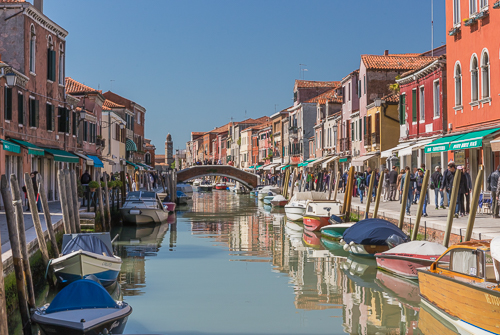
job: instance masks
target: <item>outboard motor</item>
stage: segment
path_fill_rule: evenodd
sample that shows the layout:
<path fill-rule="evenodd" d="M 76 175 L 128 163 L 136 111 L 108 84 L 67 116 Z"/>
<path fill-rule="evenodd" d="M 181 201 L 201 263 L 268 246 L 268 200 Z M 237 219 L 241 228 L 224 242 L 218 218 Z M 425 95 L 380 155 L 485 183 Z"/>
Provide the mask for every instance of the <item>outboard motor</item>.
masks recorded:
<path fill-rule="evenodd" d="M 385 240 L 387 244 L 390 248 L 392 248 L 396 247 L 396 246 L 406 242 L 408 240 L 403 238 L 395 234 L 394 234 L 392 235 L 391 235 Z"/>
<path fill-rule="evenodd" d="M 340 217 L 335 215 L 331 215 L 329 219 L 329 221 L 331 224 L 340 223 L 344 223 L 343 219 Z"/>

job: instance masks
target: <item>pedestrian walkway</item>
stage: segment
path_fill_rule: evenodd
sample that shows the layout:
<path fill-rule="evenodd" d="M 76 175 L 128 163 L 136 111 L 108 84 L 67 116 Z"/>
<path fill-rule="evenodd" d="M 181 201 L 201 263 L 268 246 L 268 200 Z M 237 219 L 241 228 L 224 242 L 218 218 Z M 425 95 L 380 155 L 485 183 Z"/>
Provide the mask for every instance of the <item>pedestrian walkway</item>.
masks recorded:
<path fill-rule="evenodd" d="M 500 235 L 500 219 L 493 219 L 490 214 L 477 213 L 472 236 L 473 239 L 491 239 Z M 427 211 L 428 217 L 422 217 L 420 225 L 421 229 L 426 224 L 427 228 L 443 231 L 445 231 L 448 212 L 448 208 L 444 209 L 435 209 L 435 204 L 432 203 L 427 205 Z M 395 201 L 383 202 L 381 199 L 378 212 L 379 215 L 391 219 L 399 220 L 400 215 L 401 205 L 399 201 Z M 463 217 L 454 218 L 451 234 L 464 236 L 467 227 L 468 215 Z M 360 203 L 359 197 L 352 198 L 351 213 L 364 212 L 366 209 L 366 198 L 363 204 Z M 417 205 L 413 203 L 410 209 L 410 216 L 405 215 L 405 223 L 414 224 L 416 219 Z M 373 213 L 374 203 L 372 202 L 370 206 L 370 213 Z M 344 194 L 339 194 L 338 199 L 343 200 Z"/>

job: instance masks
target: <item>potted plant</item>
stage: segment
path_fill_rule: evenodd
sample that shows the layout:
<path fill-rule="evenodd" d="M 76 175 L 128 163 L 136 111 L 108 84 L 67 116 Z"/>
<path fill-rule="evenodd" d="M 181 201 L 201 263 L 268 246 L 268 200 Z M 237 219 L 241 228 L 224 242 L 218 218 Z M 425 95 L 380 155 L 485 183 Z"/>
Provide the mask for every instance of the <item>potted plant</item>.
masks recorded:
<path fill-rule="evenodd" d="M 115 182 L 115 186 L 116 188 L 120 188 L 124 185 L 123 184 L 121 180 L 116 180 Z"/>
<path fill-rule="evenodd" d="M 116 181 L 109 181 L 108 184 L 108 188 L 111 189 L 115 188 L 116 186 Z"/>
<path fill-rule="evenodd" d="M 95 192 L 95 190 L 99 187 L 99 183 L 95 181 L 90 181 L 88 185 L 90 189 L 90 191 Z"/>

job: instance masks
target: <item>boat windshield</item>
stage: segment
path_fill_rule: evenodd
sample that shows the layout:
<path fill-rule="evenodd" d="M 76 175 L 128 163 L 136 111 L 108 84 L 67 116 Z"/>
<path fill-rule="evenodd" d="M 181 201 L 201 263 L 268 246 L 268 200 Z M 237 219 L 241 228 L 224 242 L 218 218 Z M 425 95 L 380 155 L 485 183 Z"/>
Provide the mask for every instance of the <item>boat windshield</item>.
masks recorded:
<path fill-rule="evenodd" d="M 483 278 L 484 274 L 483 252 L 479 250 L 474 249 L 462 248 L 456 248 L 449 251 L 439 259 L 437 266 L 438 268 L 451 271 L 465 275 L 470 276 Z"/>
<path fill-rule="evenodd" d="M 152 192 L 134 191 L 135 192 L 130 192 L 127 197 L 127 200 L 132 200 L 156 199 L 156 193 Z"/>

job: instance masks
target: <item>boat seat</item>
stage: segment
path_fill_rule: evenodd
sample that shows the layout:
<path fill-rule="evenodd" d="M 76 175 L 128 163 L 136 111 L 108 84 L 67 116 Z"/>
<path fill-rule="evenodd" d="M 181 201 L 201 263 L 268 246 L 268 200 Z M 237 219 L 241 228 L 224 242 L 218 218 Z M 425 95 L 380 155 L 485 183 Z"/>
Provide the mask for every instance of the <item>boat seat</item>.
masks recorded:
<path fill-rule="evenodd" d="M 486 264 L 485 270 L 485 279 L 487 280 L 496 281 L 496 278 L 494 269 L 494 265 L 492 264 Z"/>

